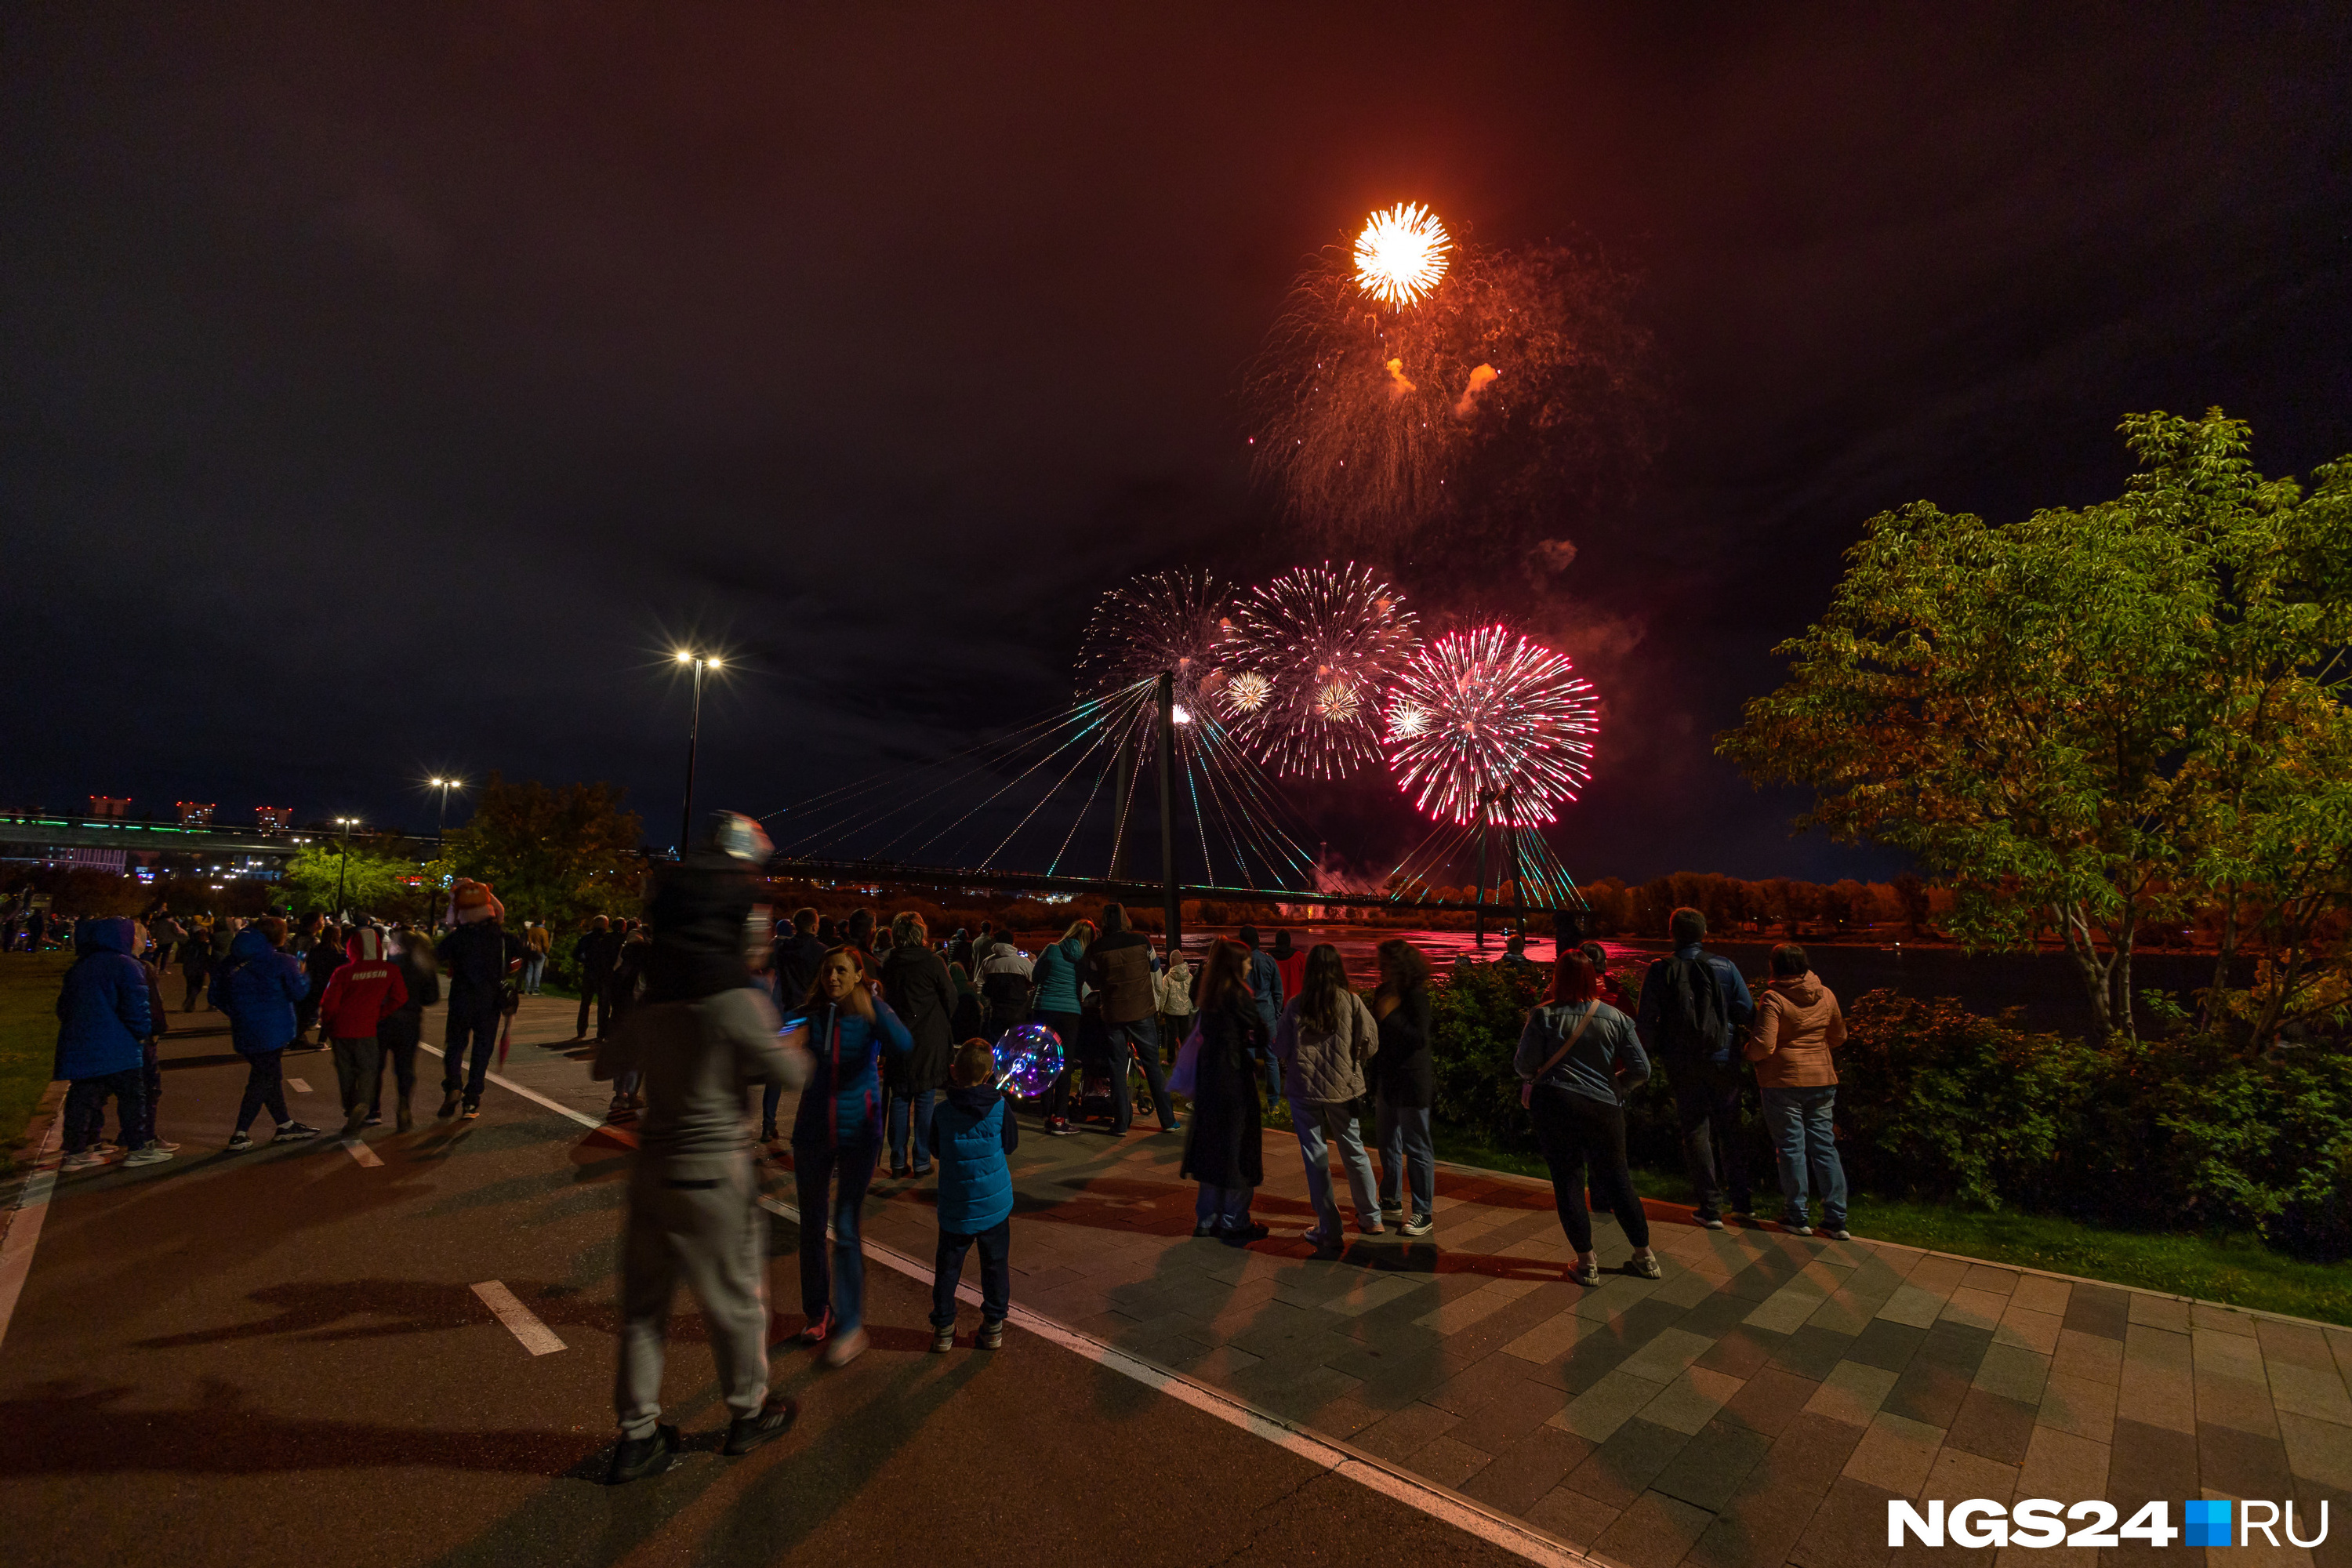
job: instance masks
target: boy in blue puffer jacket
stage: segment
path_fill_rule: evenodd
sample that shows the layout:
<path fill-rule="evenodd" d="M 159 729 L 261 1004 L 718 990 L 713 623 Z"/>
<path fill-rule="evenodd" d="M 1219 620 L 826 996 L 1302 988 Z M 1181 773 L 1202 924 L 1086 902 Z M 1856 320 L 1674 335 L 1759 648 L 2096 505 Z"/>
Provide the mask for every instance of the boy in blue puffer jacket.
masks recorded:
<path fill-rule="evenodd" d="M 965 1258 L 976 1242 L 981 1255 L 982 1324 L 976 1344 L 982 1349 L 1000 1348 L 1010 1304 L 1009 1225 L 1013 1198 L 1008 1155 L 1018 1144 L 1018 1123 L 995 1083 L 994 1057 L 986 1042 L 972 1038 L 957 1049 L 944 1103 L 935 1110 L 930 1138 L 939 1173 L 938 1214 L 940 1229 L 935 1257 L 932 1352 L 942 1354 L 953 1349 L 957 1308 L 956 1295 Z"/>
<path fill-rule="evenodd" d="M 237 932 L 230 945 L 226 963 L 216 972 L 212 984 L 216 1005 L 229 1017 L 233 1045 L 248 1065 L 248 1077 L 235 1131 L 226 1146 L 232 1153 L 254 1147 L 248 1130 L 263 1109 L 268 1110 L 276 1127 L 273 1142 L 297 1142 L 317 1137 L 320 1131 L 290 1118 L 284 1096 L 281 1058 L 298 1034 L 295 1004 L 306 994 L 309 981 L 301 964 L 283 949 L 288 931 L 284 919 L 266 917 Z"/>
<path fill-rule="evenodd" d="M 144 969 L 134 955 L 134 924 L 126 918 L 83 921 L 75 942 L 80 955 L 67 973 L 55 1011 L 60 1020 L 55 1076 L 71 1080 L 63 1112 L 65 1157 L 60 1169 L 73 1171 L 104 1163 L 95 1146 L 101 1131 L 105 1099 L 114 1095 L 127 1150 L 125 1164 L 145 1164 L 170 1159 L 171 1154 L 140 1141 L 145 1106 L 144 1042 L 153 1027 Z"/>

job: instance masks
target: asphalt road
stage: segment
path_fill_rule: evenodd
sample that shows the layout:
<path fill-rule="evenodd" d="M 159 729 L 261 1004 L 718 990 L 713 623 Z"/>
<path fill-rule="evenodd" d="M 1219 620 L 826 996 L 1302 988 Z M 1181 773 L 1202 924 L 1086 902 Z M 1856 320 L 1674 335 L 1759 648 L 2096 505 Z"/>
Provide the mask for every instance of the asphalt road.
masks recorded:
<path fill-rule="evenodd" d="M 668 1474 L 615 1489 L 600 1484 L 611 1447 L 616 1234 L 628 1152 L 554 1112 L 494 1088 L 475 1124 L 436 1122 L 438 1059 L 422 1059 L 418 1132 L 373 1131 L 369 1167 L 331 1137 L 234 1156 L 221 1151 L 245 1077 L 224 1036 L 179 1035 L 167 1044 L 163 1131 L 184 1144 L 173 1163 L 61 1178 L 0 1360 L 0 1559 L 16 1565 L 312 1563 L 531 1565 L 977 1561 L 1047 1563 L 1519 1563 L 1503 1549 L 1017 1328 L 1001 1351 L 929 1354 L 928 1289 L 887 1268 L 869 1267 L 867 1315 L 876 1347 L 850 1368 L 827 1373 L 804 1352 L 780 1350 L 772 1380 L 803 1403 L 793 1431 L 741 1461 L 717 1455 L 725 1416 L 691 1300 L 680 1296 L 667 1388 L 689 1451 Z M 331 1058 L 299 1052 L 286 1058 L 297 1118 L 335 1124 Z M 773 1218 L 769 1279 L 778 1341 L 799 1327 L 794 1227 Z M 500 1280 L 565 1346 L 533 1356 L 472 1288 Z"/>

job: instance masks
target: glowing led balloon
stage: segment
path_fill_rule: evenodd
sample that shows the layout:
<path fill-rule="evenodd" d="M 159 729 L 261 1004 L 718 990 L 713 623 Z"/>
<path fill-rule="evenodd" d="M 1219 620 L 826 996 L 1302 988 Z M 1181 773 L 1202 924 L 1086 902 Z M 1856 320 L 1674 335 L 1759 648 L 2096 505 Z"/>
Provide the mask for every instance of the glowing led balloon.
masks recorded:
<path fill-rule="evenodd" d="M 993 1046 L 999 1089 L 1011 1085 L 1025 1099 L 1045 1093 L 1063 1069 L 1064 1049 L 1058 1036 L 1045 1023 L 1032 1021 L 1009 1029 Z"/>
<path fill-rule="evenodd" d="M 1589 777 L 1597 728 L 1597 696 L 1566 657 L 1497 625 L 1448 635 L 1421 648 L 1399 676 L 1388 696 L 1386 752 L 1400 788 L 1433 819 L 1465 825 L 1476 822 L 1483 797 L 1490 821 L 1528 826 L 1555 821 L 1559 806 L 1574 801 Z"/>
<path fill-rule="evenodd" d="M 1417 620 L 1403 605 L 1402 595 L 1368 568 L 1351 563 L 1297 568 L 1251 591 L 1236 615 L 1235 662 L 1266 679 L 1265 699 L 1235 729 L 1270 767 L 1286 775 L 1341 779 L 1379 757 L 1379 710 L 1383 691 L 1411 656 L 1417 638 Z"/>
<path fill-rule="evenodd" d="M 1434 289 L 1445 272 L 1451 241 L 1441 222 L 1422 204 L 1402 204 L 1372 215 L 1355 243 L 1356 279 L 1366 292 L 1395 308 L 1412 305 Z"/>

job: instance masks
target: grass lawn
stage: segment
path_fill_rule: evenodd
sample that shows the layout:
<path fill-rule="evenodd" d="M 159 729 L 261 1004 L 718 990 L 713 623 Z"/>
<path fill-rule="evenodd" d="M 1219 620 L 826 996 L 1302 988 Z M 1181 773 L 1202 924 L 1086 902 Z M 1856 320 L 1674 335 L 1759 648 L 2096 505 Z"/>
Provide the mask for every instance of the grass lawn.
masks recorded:
<path fill-rule="evenodd" d="M 1850 1205 L 1849 1226 L 1857 1236 L 2011 1265 L 2025 1267 L 2352 1326 L 2352 1264 L 2308 1264 L 2275 1253 L 2252 1237 L 2147 1233 L 2103 1228 L 2058 1217 L 2013 1212 L 1969 1210 L 1857 1194 Z M 1549 1179 L 1540 1158 L 1503 1151 L 1441 1127 L 1436 1130 L 1437 1152 L 1443 1160 Z M 1633 1176 L 1643 1196 L 1685 1204 L 1693 1201 L 1688 1183 L 1681 1174 L 1635 1169 Z"/>
<path fill-rule="evenodd" d="M 68 950 L 38 953 L 0 953 L 0 1175 L 9 1173 L 25 1152 L 21 1147 L 27 1120 L 50 1082 L 58 1026 L 54 1010 L 63 975 L 75 956 Z"/>

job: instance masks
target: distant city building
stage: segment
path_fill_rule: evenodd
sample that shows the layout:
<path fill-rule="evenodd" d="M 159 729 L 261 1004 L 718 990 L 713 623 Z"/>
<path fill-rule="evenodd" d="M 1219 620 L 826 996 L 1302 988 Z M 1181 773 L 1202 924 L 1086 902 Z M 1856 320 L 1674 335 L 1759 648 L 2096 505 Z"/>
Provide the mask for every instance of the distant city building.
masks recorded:
<path fill-rule="evenodd" d="M 256 806 L 255 816 L 257 826 L 266 831 L 285 831 L 290 824 L 291 807 Z"/>
<path fill-rule="evenodd" d="M 93 818 L 121 820 L 126 816 L 131 802 L 130 797 L 116 797 L 95 795 L 89 796 L 89 816 Z"/>
<path fill-rule="evenodd" d="M 194 803 L 183 801 L 176 803 L 182 826 L 207 826 L 211 824 L 216 803 Z"/>

